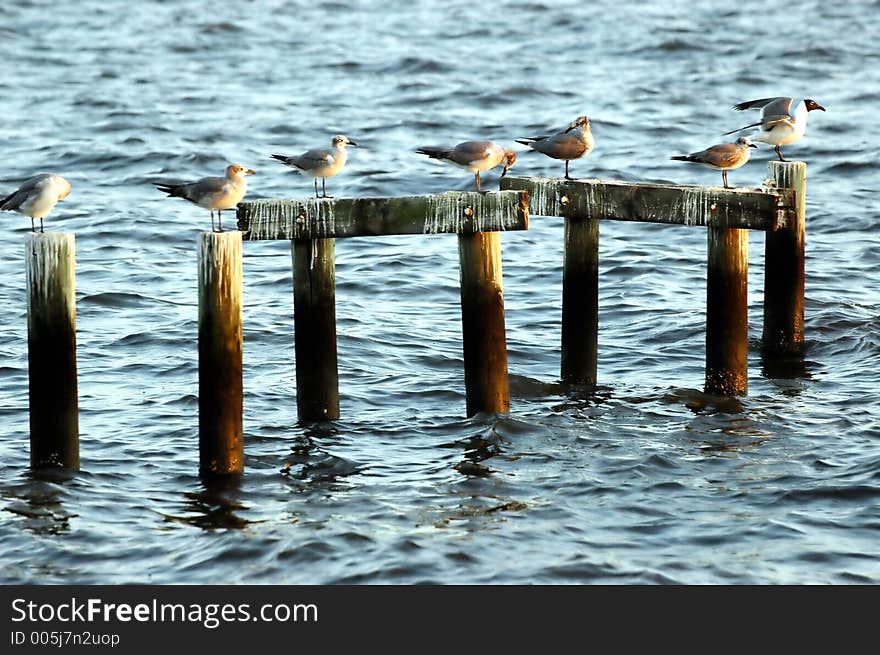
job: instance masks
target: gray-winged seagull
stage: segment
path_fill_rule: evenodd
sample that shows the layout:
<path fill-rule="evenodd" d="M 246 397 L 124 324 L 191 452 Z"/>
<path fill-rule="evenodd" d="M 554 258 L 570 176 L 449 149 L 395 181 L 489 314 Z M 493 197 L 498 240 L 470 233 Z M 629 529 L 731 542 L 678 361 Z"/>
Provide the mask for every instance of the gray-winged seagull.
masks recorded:
<path fill-rule="evenodd" d="M 344 167 L 347 161 L 347 154 L 346 145 L 357 146 L 355 142 L 343 135 L 335 135 L 331 141 L 331 149 L 313 149 L 298 155 L 291 156 L 275 154 L 271 155 L 273 159 L 277 160 L 307 176 L 314 178 L 315 188 L 315 197 L 333 197 L 326 194 L 326 178 L 337 175 Z M 322 178 L 323 196 L 318 196 L 317 179 Z"/>
<path fill-rule="evenodd" d="M 580 116 L 563 131 L 547 136 L 537 136 L 528 138 L 516 139 L 517 142 L 527 146 L 552 158 L 565 160 L 565 179 L 572 179 L 569 175 L 569 161 L 585 157 L 590 153 L 594 145 L 594 139 L 592 134 L 588 117 Z"/>
<path fill-rule="evenodd" d="M 747 163 L 750 157 L 750 148 L 757 148 L 748 137 L 739 137 L 736 142 L 716 145 L 701 151 L 681 156 L 674 156 L 670 159 L 681 161 L 700 163 L 715 169 L 722 171 L 722 175 L 724 188 L 730 188 L 728 184 L 727 171 L 736 169 Z"/>
<path fill-rule="evenodd" d="M 447 162 L 464 169 L 474 174 L 477 191 L 483 194 L 480 182 L 480 172 L 489 170 L 503 163 L 504 165 L 501 175 L 503 178 L 516 161 L 516 154 L 513 150 L 505 148 L 491 141 L 465 141 L 451 148 L 447 147 L 420 147 L 415 151 L 431 158 Z"/>
<path fill-rule="evenodd" d="M 253 170 L 238 164 L 230 164 L 226 169 L 226 177 L 208 177 L 189 183 L 177 184 L 155 183 L 156 187 L 170 196 L 183 198 L 200 206 L 211 210 L 212 230 L 214 232 L 214 210 L 217 210 L 218 220 L 218 231 L 222 233 L 222 210 L 235 208 L 245 195 L 247 190 L 247 182 L 245 176 L 255 174 Z"/>

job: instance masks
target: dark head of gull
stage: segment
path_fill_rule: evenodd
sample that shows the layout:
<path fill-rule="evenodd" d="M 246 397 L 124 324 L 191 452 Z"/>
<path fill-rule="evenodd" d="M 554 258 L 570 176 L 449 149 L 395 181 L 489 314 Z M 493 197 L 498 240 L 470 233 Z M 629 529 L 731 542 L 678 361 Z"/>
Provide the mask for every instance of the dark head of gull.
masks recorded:
<path fill-rule="evenodd" d="M 569 126 L 565 131 L 566 133 L 571 131 L 580 127 L 585 127 L 589 128 L 589 120 L 587 116 L 580 116 L 572 122 Z"/>
<path fill-rule="evenodd" d="M 517 157 L 515 151 L 509 149 L 505 149 L 505 164 L 501 174 L 501 178 L 505 176 L 510 168 L 515 164 Z"/>
<path fill-rule="evenodd" d="M 808 111 L 819 110 L 826 111 L 824 107 L 820 105 L 815 101 L 811 99 L 804 99 L 804 104 Z"/>

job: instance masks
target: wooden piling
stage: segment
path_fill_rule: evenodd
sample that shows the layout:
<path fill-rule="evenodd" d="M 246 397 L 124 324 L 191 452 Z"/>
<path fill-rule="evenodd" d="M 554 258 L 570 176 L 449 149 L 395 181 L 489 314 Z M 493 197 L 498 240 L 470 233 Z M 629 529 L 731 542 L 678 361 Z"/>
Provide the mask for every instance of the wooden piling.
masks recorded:
<path fill-rule="evenodd" d="M 240 232 L 206 233 L 200 235 L 198 254 L 199 336 L 199 428 L 200 474 L 207 477 L 241 473 L 243 469 L 243 381 L 242 358 L 243 354 L 242 321 L 242 236 Z"/>
<path fill-rule="evenodd" d="M 502 275 L 501 236 L 497 231 L 459 235 L 460 280 L 467 415 L 471 416 L 479 412 L 501 413 L 508 412 L 510 407 Z"/>
<path fill-rule="evenodd" d="M 728 396 L 745 395 L 747 391 L 748 335 L 747 300 L 748 250 L 748 230 L 710 227 L 708 231 L 707 307 L 706 344 L 706 368 L 705 391 L 709 394 Z"/>
<path fill-rule="evenodd" d="M 765 355 L 788 355 L 800 353 L 804 338 L 805 242 L 806 167 L 804 162 L 770 161 L 769 166 L 770 175 L 779 189 L 794 189 L 794 207 L 786 224 L 766 233 L 765 250 L 764 319 L 762 346 Z"/>
<path fill-rule="evenodd" d="M 75 281 L 75 235 L 59 233 L 34 233 L 26 239 L 26 281 L 27 293 L 30 436 L 30 463 L 32 468 L 56 466 L 79 470 L 78 392 L 77 387 Z"/>
<path fill-rule="evenodd" d="M 571 216 L 565 220 L 565 244 L 563 274 L 562 311 L 561 376 L 562 382 L 591 386 L 596 385 L 598 336 L 598 262 L 599 220 Z"/>
<path fill-rule="evenodd" d="M 293 264 L 295 347 L 297 390 L 297 408 L 300 422 L 339 419 L 339 404 L 335 298 L 335 238 L 291 241 Z"/>

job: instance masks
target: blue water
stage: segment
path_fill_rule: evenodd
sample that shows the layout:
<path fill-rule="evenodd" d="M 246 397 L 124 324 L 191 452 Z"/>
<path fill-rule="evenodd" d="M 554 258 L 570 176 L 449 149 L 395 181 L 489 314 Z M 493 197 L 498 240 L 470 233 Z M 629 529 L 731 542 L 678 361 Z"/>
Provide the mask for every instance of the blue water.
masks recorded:
<path fill-rule="evenodd" d="M 0 579 L 4 583 L 878 583 L 880 574 L 880 260 L 876 109 L 880 103 L 880 3 L 652 2 L 461 2 L 312 3 L 258 0 L 205 7 L 194 1 L 140 3 L 19 1 L 0 3 L 0 193 L 41 171 L 63 174 L 74 189 L 46 221 L 46 229 L 76 233 L 81 472 L 36 475 L 28 470 L 28 393 L 24 247 L 30 221 L 4 213 L 0 258 Z M 760 359 L 764 235 L 751 234 L 749 395 L 722 403 L 703 397 L 706 235 L 701 229 L 620 223 L 601 225 L 599 389 L 594 395 L 559 385 L 562 220 L 533 216 L 530 231 L 502 236 L 512 403 L 509 415 L 465 417 L 456 239 L 448 236 L 367 238 L 337 241 L 337 303 L 341 420 L 306 427 L 297 423 L 289 243 L 245 243 L 245 476 L 228 486 L 205 485 L 198 477 L 196 242 L 210 224 L 207 211 L 154 190 L 151 180 L 219 175 L 229 161 L 255 168 L 248 197 L 308 197 L 313 183 L 268 158 L 271 152 L 295 154 L 342 133 L 361 144 L 327 190 L 338 196 L 391 196 L 471 189 L 472 176 L 415 154 L 415 147 L 489 137 L 519 150 L 516 175 L 561 175 L 563 166 L 512 142 L 589 115 L 596 149 L 570 168 L 576 177 L 719 185 L 719 173 L 668 159 L 724 140 L 721 135 L 756 118 L 730 110 L 735 102 L 774 95 L 815 98 L 828 112 L 811 112 L 806 137 L 783 152 L 808 163 L 805 375 L 790 380 L 766 377 Z M 758 186 L 773 152 L 763 145 L 747 166 L 730 173 L 731 184 Z"/>

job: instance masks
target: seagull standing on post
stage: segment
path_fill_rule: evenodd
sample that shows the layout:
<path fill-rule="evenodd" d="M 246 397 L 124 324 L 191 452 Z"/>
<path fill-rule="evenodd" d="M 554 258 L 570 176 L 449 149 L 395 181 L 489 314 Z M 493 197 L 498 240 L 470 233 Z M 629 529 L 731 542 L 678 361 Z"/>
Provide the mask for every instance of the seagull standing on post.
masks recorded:
<path fill-rule="evenodd" d="M 337 175 L 342 170 L 346 163 L 348 154 L 346 149 L 348 145 L 355 146 L 359 145 L 344 135 L 335 135 L 331 141 L 331 149 L 312 149 L 301 154 L 291 156 L 275 154 L 271 155 L 273 159 L 277 160 L 307 176 L 314 178 L 315 190 L 315 197 L 331 198 L 326 194 L 326 178 Z M 322 180 L 323 197 L 318 195 L 317 180 L 320 176 Z"/>
<path fill-rule="evenodd" d="M 451 148 L 447 147 L 423 147 L 416 150 L 416 152 L 438 160 L 445 161 L 474 174 L 477 191 L 483 194 L 480 182 L 480 172 L 489 170 L 503 163 L 504 165 L 501 175 L 503 178 L 516 161 L 516 154 L 513 150 L 507 149 L 491 141 L 465 141 Z"/>
<path fill-rule="evenodd" d="M 247 193 L 247 182 L 244 176 L 254 174 L 254 171 L 239 164 L 232 164 L 226 167 L 226 177 L 207 177 L 191 183 L 176 184 L 154 183 L 160 191 L 167 193 L 169 197 L 181 197 L 200 206 L 211 210 L 212 230 L 214 232 L 214 210 L 217 210 L 219 232 L 223 232 L 221 210 L 226 209 L 234 209 Z"/>
<path fill-rule="evenodd" d="M 747 163 L 750 157 L 750 148 L 757 148 L 748 137 L 739 137 L 735 143 L 728 143 L 716 145 L 702 151 L 680 156 L 672 156 L 673 160 L 701 163 L 717 170 L 721 170 L 724 188 L 730 188 L 728 184 L 727 171 L 736 169 Z"/>
<path fill-rule="evenodd" d="M 516 142 L 527 146 L 552 158 L 565 160 L 565 179 L 572 179 L 569 175 L 569 160 L 586 157 L 594 147 L 594 139 L 592 134 L 588 117 L 580 116 L 567 127 L 564 131 L 547 136 L 538 136 L 529 138 L 517 139 Z"/>
<path fill-rule="evenodd" d="M 770 144 L 775 146 L 775 151 L 781 161 L 786 161 L 782 155 L 781 146 L 786 145 L 799 141 L 803 136 L 806 130 L 808 113 L 813 110 L 826 110 L 813 99 L 796 100 L 788 97 L 774 97 L 748 101 L 734 105 L 733 109 L 740 111 L 756 108 L 761 108 L 761 116 L 760 121 L 726 133 L 727 135 L 751 128 L 758 127 L 759 133 L 751 136 L 752 140 Z"/>
<path fill-rule="evenodd" d="M 44 232 L 43 220 L 58 202 L 69 195 L 71 188 L 70 183 L 63 177 L 53 174 L 40 174 L 26 180 L 15 192 L 4 198 L 0 199 L 0 210 L 15 211 L 31 218 L 33 232 L 35 232 L 34 219 L 39 217 L 41 226 L 40 232 Z"/>

